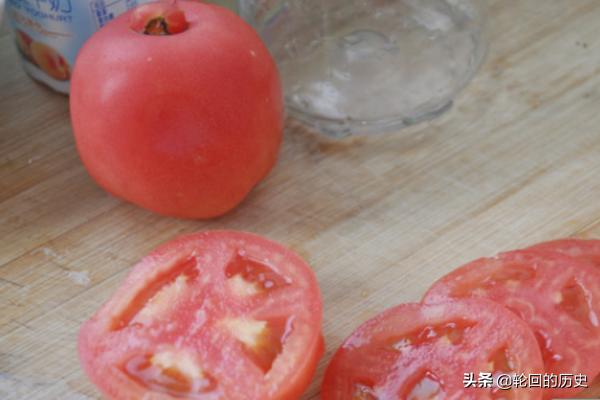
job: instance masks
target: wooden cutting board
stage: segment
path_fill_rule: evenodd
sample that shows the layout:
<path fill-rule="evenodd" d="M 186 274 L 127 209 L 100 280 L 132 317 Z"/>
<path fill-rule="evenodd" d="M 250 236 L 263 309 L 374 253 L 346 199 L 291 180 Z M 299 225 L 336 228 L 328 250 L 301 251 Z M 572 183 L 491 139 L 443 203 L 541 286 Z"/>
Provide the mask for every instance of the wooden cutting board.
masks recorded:
<path fill-rule="evenodd" d="M 324 329 L 327 349 L 314 382 L 303 399 L 316 399 L 324 367 L 341 341 L 361 322 L 388 307 L 403 302 L 416 301 L 436 278 L 471 259 L 557 237 L 600 237 L 600 15 L 600 2 L 593 0 L 495 0 L 491 6 L 491 47 L 486 64 L 472 84 L 462 93 L 451 110 L 437 120 L 391 134 L 334 142 L 325 140 L 290 122 L 287 127 L 285 143 L 278 166 L 236 211 L 214 221 L 187 221 L 161 217 L 117 200 L 98 188 L 85 172 L 74 149 L 66 99 L 29 80 L 20 67 L 11 37 L 0 33 L 0 399 L 99 399 L 99 395 L 80 369 L 76 352 L 76 337 L 79 325 L 110 296 L 133 264 L 155 246 L 179 234 L 215 228 L 240 229 L 263 234 L 293 248 L 313 266 L 320 281 L 325 304 Z"/>

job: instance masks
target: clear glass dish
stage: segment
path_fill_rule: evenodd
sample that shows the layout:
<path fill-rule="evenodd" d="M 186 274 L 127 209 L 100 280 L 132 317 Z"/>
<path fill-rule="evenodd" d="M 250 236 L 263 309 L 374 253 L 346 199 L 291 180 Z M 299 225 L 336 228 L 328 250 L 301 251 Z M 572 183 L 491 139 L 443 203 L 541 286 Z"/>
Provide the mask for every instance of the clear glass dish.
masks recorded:
<path fill-rule="evenodd" d="M 239 14 L 257 29 L 278 62 L 282 77 L 288 111 L 295 118 L 330 136 L 339 137 L 355 134 L 373 133 L 393 130 L 435 117 L 450 107 L 454 98 L 474 76 L 486 53 L 486 6 L 483 0 L 238 0 Z"/>

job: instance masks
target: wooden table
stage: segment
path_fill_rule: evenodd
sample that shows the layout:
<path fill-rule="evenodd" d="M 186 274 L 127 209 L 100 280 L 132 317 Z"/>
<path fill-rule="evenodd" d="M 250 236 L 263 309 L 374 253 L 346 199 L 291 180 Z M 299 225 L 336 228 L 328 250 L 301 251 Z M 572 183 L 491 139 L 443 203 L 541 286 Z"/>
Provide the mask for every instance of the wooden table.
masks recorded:
<path fill-rule="evenodd" d="M 593 0 L 495 0 L 491 7 L 491 48 L 486 65 L 450 111 L 437 120 L 392 134 L 337 142 L 327 141 L 289 123 L 279 165 L 239 208 L 227 216 L 213 221 L 187 221 L 161 217 L 117 200 L 98 188 L 85 172 L 74 148 L 69 120 L 67 99 L 29 80 L 20 67 L 11 37 L 0 34 L 0 399 L 96 399 L 100 396 L 81 371 L 76 352 L 77 327 L 110 296 L 133 264 L 155 246 L 181 233 L 220 228 L 248 230 L 262 234 L 292 247 L 314 267 L 321 285 L 325 304 L 324 333 L 328 347 L 315 380 L 304 399 L 316 398 L 324 367 L 343 338 L 361 322 L 393 304 L 418 300 L 430 283 L 453 268 L 471 259 L 557 237 L 600 237 L 600 2 Z"/>

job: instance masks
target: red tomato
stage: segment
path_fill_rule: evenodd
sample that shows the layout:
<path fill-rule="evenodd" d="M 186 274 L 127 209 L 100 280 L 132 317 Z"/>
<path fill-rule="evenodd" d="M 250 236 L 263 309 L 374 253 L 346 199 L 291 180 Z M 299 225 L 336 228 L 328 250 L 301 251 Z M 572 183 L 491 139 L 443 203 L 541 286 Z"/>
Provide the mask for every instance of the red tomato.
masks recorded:
<path fill-rule="evenodd" d="M 585 374 L 590 382 L 600 371 L 600 326 L 598 318 L 600 311 L 600 270 L 589 264 L 558 253 L 533 250 L 523 250 L 501 254 L 494 258 L 479 259 L 448 274 L 432 286 L 425 296 L 424 302 L 436 302 L 450 298 L 461 298 L 468 297 L 487 298 L 505 305 L 527 322 L 535 334 L 542 351 L 546 372 L 557 374 Z M 583 388 L 565 387 L 546 390 L 543 398 L 570 397 Z"/>
<path fill-rule="evenodd" d="M 176 6 L 163 3 L 152 3 L 120 16 L 91 37 L 78 56 L 72 77 L 70 102 L 73 129 L 80 156 L 92 177 L 104 188 L 115 195 L 158 213 L 180 217 L 205 218 L 219 216 L 239 204 L 253 187 L 270 171 L 276 161 L 281 140 L 283 121 L 283 103 L 280 83 L 274 62 L 256 33 L 235 14 L 221 7 L 190 1 L 178 1 Z"/>
<path fill-rule="evenodd" d="M 551 241 L 538 244 L 531 248 L 534 249 L 552 251 L 558 252 L 580 260 L 588 262 L 600 268 L 600 240 L 584 239 L 563 239 L 559 240 Z"/>
<path fill-rule="evenodd" d="M 474 373 L 474 380 L 479 380 L 479 372 L 492 373 L 492 379 L 505 375 L 539 373 L 543 370 L 543 362 L 533 334 L 524 322 L 505 308 L 486 300 L 465 300 L 432 305 L 404 304 L 388 310 L 360 326 L 339 348 L 327 369 L 322 389 L 322 400 L 357 400 L 398 399 L 408 400 L 485 399 L 541 399 L 541 388 L 522 388 L 509 390 L 473 387 L 465 383 L 465 374 Z"/>
<path fill-rule="evenodd" d="M 111 299 L 89 320 L 82 326 L 79 337 L 79 355 L 86 373 L 105 395 L 112 399 L 217 399 L 240 400 L 275 399 L 297 399 L 308 385 L 323 351 L 321 331 L 322 306 L 318 284 L 310 267 L 296 255 L 278 244 L 248 233 L 218 231 L 201 233 L 180 238 L 161 246 L 138 263 Z"/>

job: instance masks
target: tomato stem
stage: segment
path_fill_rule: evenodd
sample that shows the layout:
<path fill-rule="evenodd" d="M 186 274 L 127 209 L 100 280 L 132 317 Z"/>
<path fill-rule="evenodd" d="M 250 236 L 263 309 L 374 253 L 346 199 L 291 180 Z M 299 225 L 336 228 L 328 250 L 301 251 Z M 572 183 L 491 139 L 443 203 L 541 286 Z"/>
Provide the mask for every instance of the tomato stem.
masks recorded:
<path fill-rule="evenodd" d="M 146 25 L 144 32 L 144 34 L 149 35 L 168 35 L 169 33 L 167 24 L 164 17 L 156 17 L 158 18 L 151 19 Z"/>
<path fill-rule="evenodd" d="M 135 9 L 131 17 L 131 28 L 136 32 L 147 35 L 160 36 L 173 35 L 183 32 L 188 29 L 188 23 L 183 10 L 178 7 L 176 0 L 168 2 L 160 2 L 143 5 Z"/>

